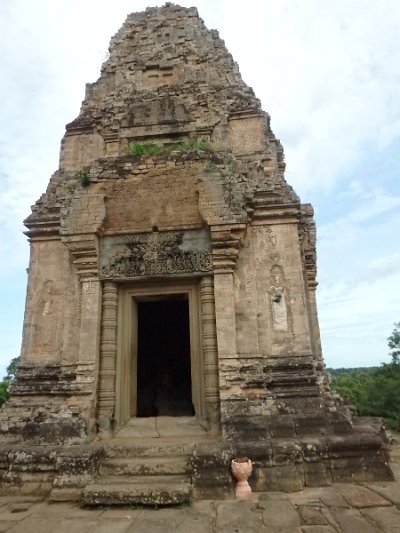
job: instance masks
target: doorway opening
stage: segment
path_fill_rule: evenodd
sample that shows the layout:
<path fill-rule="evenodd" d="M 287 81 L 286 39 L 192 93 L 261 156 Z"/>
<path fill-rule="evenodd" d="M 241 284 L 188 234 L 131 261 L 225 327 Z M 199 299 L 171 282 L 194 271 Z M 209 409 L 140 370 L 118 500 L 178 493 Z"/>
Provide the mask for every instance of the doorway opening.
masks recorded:
<path fill-rule="evenodd" d="M 137 417 L 172 416 L 194 416 L 192 397 L 190 332 L 189 317 L 189 303 L 187 294 L 171 294 L 137 302 Z"/>

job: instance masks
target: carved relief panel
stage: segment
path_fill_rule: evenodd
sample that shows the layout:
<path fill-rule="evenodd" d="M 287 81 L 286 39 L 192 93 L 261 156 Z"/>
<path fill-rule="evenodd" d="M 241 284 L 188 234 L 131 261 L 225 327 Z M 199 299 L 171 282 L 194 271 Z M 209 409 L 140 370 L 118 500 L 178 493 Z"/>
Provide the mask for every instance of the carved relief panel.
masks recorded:
<path fill-rule="evenodd" d="M 288 323 L 287 306 L 285 292 L 285 283 L 282 266 L 276 264 L 272 266 L 270 273 L 270 283 L 269 292 L 272 309 L 273 323 L 274 328 L 279 331 L 288 331 Z"/>
<path fill-rule="evenodd" d="M 144 276 L 153 276 L 190 273 L 204 273 L 212 270 L 212 262 L 208 232 L 204 230 L 190 230 L 175 232 L 163 232 L 153 231 L 152 233 L 107 237 L 102 240 L 101 251 L 101 263 L 100 278 L 105 279 L 129 279 Z"/>
<path fill-rule="evenodd" d="M 37 320 L 32 324 L 31 345 L 31 349 L 39 355 L 49 354 L 58 349 L 60 338 L 59 310 L 60 300 L 60 290 L 52 280 L 46 280 L 40 287 L 36 294 L 36 298 Z"/>

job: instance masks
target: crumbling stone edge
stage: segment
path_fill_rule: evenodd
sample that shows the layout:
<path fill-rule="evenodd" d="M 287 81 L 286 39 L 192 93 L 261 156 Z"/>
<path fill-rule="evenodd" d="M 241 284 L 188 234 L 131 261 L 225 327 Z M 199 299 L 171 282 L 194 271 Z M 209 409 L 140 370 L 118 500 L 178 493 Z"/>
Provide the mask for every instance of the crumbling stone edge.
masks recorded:
<path fill-rule="evenodd" d="M 235 457 L 246 456 L 251 457 L 254 467 L 249 482 L 255 492 L 281 491 L 288 492 L 299 491 L 306 487 L 328 486 L 335 482 L 365 482 L 377 480 L 390 481 L 394 479 L 389 464 L 389 449 L 378 435 L 371 433 L 363 433 L 354 435 L 331 436 L 292 440 L 278 439 L 265 442 L 237 442 L 211 441 L 198 442 L 194 447 L 190 462 L 190 475 L 195 499 L 215 498 L 226 499 L 234 496 L 234 482 L 230 470 L 230 461 Z M 70 446 L 22 445 L 4 444 L 0 446 L 0 495 L 35 495 L 55 501 L 80 501 L 84 488 L 96 478 L 106 447 L 100 442 Z"/>

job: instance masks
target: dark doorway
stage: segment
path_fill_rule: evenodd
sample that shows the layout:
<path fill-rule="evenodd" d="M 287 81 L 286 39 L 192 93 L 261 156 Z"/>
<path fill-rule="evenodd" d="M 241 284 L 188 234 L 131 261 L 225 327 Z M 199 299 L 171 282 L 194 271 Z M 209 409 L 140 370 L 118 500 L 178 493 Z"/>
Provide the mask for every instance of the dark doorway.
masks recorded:
<path fill-rule="evenodd" d="M 138 332 L 137 389 L 137 416 L 141 417 L 162 416 L 190 416 L 194 414 L 191 389 L 190 340 L 188 299 L 183 295 L 175 295 L 155 301 L 146 301 L 138 302 Z"/>

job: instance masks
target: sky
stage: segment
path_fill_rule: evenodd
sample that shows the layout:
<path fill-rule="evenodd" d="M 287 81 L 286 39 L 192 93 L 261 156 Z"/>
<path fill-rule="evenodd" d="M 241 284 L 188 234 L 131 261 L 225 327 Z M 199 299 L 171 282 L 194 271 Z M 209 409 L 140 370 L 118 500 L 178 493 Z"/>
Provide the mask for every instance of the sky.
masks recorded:
<path fill-rule="evenodd" d="M 273 131 L 283 144 L 287 166 L 286 178 L 305 202 L 314 204 L 318 234 L 318 306 L 323 349 L 326 365 L 334 368 L 378 365 L 389 360 L 387 338 L 400 318 L 400 18 L 399 0 L 248 0 L 181 0 L 180 5 L 197 7 L 208 28 L 217 29 L 239 66 L 244 81 L 253 88 L 263 107 L 271 115 Z M 129 13 L 165 3 L 134 0 L 0 0 L 0 378 L 11 358 L 19 355 L 23 318 L 29 250 L 22 221 L 30 214 L 30 207 L 45 190 L 51 174 L 57 169 L 60 143 L 65 125 L 78 115 L 86 83 L 97 80 L 110 41 Z"/>

